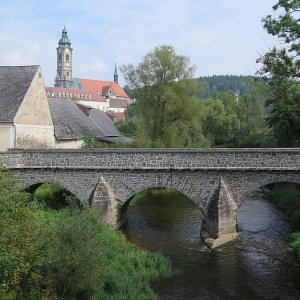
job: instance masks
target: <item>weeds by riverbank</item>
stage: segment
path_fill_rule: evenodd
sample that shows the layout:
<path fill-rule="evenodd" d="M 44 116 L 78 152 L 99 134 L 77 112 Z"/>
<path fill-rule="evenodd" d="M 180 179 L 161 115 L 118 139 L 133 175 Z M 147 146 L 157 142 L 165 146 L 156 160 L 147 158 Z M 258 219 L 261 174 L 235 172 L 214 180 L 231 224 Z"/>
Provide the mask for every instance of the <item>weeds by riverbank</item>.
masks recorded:
<path fill-rule="evenodd" d="M 155 299 L 156 296 L 151 288 L 151 282 L 163 277 L 170 276 L 172 272 L 170 261 L 160 254 L 141 251 L 131 244 L 127 242 L 123 234 L 115 232 L 103 223 L 98 213 L 90 207 L 80 207 L 74 203 L 58 210 L 43 209 L 43 205 L 38 204 L 30 199 L 29 195 L 25 192 L 20 192 L 20 188 L 14 178 L 6 171 L 0 169 L 0 299 L 8 299 L 139 299 Z"/>
<path fill-rule="evenodd" d="M 291 234 L 291 239 L 290 246 L 298 255 L 300 261 L 300 231 L 298 231 L 300 228 L 300 186 L 295 184 L 284 183 L 278 183 L 274 184 L 271 193 L 273 199 L 274 199 L 276 207 L 285 213 L 295 227 L 297 231 Z"/>

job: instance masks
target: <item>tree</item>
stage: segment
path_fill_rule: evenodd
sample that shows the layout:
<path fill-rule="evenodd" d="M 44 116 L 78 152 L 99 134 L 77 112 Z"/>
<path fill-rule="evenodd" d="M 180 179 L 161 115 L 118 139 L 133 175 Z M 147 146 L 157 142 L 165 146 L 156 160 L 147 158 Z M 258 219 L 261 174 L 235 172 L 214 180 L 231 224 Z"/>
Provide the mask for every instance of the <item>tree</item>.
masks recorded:
<path fill-rule="evenodd" d="M 204 135 L 209 138 L 213 146 L 228 146 L 233 138 L 235 133 L 239 128 L 239 121 L 237 113 L 238 102 L 235 100 L 234 93 L 216 93 L 213 98 L 201 101 L 201 104 L 206 113 L 205 118 L 203 122 L 203 127 Z"/>
<path fill-rule="evenodd" d="M 300 2 L 296 0 L 279 0 L 273 7 L 273 11 L 283 11 L 276 19 L 269 15 L 262 20 L 264 27 L 268 33 L 279 38 L 281 45 L 278 49 L 276 46 L 257 60 L 262 64 L 259 74 L 263 76 L 266 83 L 265 90 L 268 97 L 266 104 L 270 109 L 270 114 L 267 119 L 269 124 L 274 130 L 274 134 L 278 141 L 279 146 L 300 146 L 300 89 L 299 85 L 300 73 L 300 19 L 296 17 L 299 15 L 300 7 Z"/>
<path fill-rule="evenodd" d="M 195 96 L 200 93 L 201 85 L 193 77 L 195 67 L 191 65 L 188 57 L 176 54 L 174 47 L 167 45 L 163 45 L 146 54 L 142 62 L 135 67 L 131 64 L 126 66 L 122 66 L 121 70 L 124 75 L 127 85 L 132 91 L 137 100 L 136 103 L 136 112 L 143 120 L 143 127 L 152 141 L 152 146 L 173 147 L 192 146 L 196 143 L 198 146 L 206 142 L 202 135 L 200 123 L 195 121 L 201 113 L 199 104 Z M 198 137 L 196 140 L 184 135 L 189 135 L 191 134 Z"/>

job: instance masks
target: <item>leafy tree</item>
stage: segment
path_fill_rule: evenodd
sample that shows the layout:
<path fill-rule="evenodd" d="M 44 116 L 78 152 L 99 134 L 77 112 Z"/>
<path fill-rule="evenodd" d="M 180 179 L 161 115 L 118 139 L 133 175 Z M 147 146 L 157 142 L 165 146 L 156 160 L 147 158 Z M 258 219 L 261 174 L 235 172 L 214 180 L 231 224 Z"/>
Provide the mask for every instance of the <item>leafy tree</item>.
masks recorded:
<path fill-rule="evenodd" d="M 211 97 L 218 92 L 235 92 L 239 91 L 240 96 L 246 94 L 244 93 L 249 93 L 253 90 L 254 86 L 253 82 L 254 76 L 221 75 L 214 75 L 212 76 L 208 76 L 198 77 L 198 81 L 202 83 L 204 87 L 203 91 L 199 95 L 199 99 L 205 99 Z"/>
<path fill-rule="evenodd" d="M 300 20 L 298 17 L 300 9 L 300 2 L 295 0 L 280 0 L 273 6 L 273 10 L 282 12 L 275 18 L 270 15 L 262 19 L 263 25 L 269 34 L 278 37 L 281 43 L 279 47 L 275 47 L 258 59 L 262 66 L 259 74 L 262 75 L 266 83 L 266 87 L 265 91 L 268 96 L 266 104 L 270 109 L 270 114 L 267 120 L 269 124 L 274 130 L 274 134 L 278 141 L 279 146 L 300 146 L 300 89 L 299 84 L 300 74 L 299 70 L 300 64 Z"/>
<path fill-rule="evenodd" d="M 152 142 L 152 146 L 161 147 L 177 147 L 190 145 L 196 143 L 199 145 L 207 143 L 201 133 L 201 126 L 194 120 L 201 114 L 196 96 L 200 92 L 201 86 L 197 81 L 193 79 L 194 67 L 191 65 L 188 57 L 176 54 L 174 47 L 167 45 L 163 45 L 146 54 L 142 62 L 136 68 L 132 65 L 122 66 L 121 70 L 123 73 L 128 86 L 133 92 L 136 99 L 136 109 L 137 113 L 142 119 L 142 126 Z M 191 133 L 198 136 L 197 140 L 192 140 L 183 136 Z"/>
<path fill-rule="evenodd" d="M 230 143 L 239 127 L 239 119 L 237 115 L 237 111 L 238 103 L 235 99 L 233 93 L 216 93 L 213 98 L 201 101 L 202 107 L 206 113 L 206 115 L 203 121 L 203 132 L 205 136 L 210 140 L 213 146 L 226 146 Z"/>
<path fill-rule="evenodd" d="M 40 265 L 43 260 L 42 245 L 39 240 L 41 233 L 38 220 L 38 211 L 30 206 L 29 195 L 24 192 L 20 192 L 20 188 L 15 179 L 6 171 L 0 168 L 0 262 L 0 298 L 3 299 L 24 299 L 26 295 L 28 298 L 35 299 L 41 286 L 45 283 L 44 279 L 40 272 Z"/>

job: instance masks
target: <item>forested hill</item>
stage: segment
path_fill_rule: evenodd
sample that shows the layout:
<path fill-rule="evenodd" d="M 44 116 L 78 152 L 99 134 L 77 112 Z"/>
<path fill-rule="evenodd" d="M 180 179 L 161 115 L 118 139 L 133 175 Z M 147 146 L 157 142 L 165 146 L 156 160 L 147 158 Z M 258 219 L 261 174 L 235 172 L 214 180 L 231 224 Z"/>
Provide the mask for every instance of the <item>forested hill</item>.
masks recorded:
<path fill-rule="evenodd" d="M 240 95 L 251 91 L 253 87 L 253 81 L 255 77 L 254 76 L 220 75 L 215 75 L 211 76 L 207 76 L 196 78 L 201 82 L 205 83 L 206 89 L 201 93 L 200 98 L 206 98 L 212 95 L 217 92 L 228 92 L 230 91 L 235 92 L 239 89 Z"/>

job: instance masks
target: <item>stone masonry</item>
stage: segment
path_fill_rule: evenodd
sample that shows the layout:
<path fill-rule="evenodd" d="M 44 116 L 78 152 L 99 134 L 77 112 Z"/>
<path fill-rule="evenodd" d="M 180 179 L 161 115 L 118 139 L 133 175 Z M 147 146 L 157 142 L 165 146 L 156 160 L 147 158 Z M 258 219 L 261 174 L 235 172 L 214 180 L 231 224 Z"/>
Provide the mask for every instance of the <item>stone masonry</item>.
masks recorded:
<path fill-rule="evenodd" d="M 130 199 L 139 192 L 149 188 L 158 187 L 172 188 L 182 193 L 191 199 L 199 208 L 205 220 L 202 232 L 207 241 L 212 238 L 212 247 L 236 238 L 236 218 L 238 208 L 247 194 L 267 184 L 277 182 L 291 182 L 300 184 L 300 148 L 292 149 L 108 149 L 86 150 L 16 150 L 0 153 L 0 164 L 11 170 L 20 181 L 24 188 L 46 182 L 57 183 L 66 188 L 81 199 L 84 204 L 90 202 L 97 207 L 106 220 L 116 227 L 120 225 Z"/>

